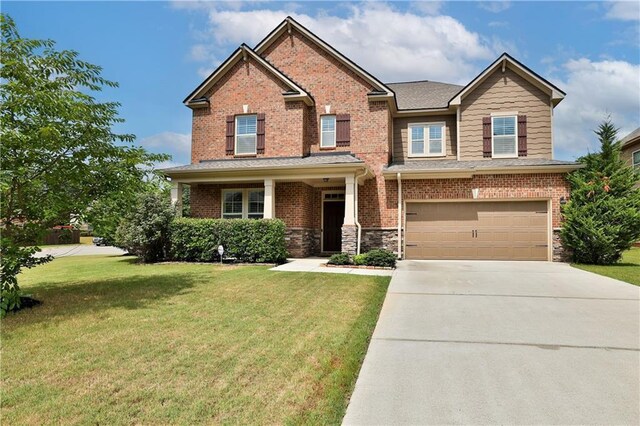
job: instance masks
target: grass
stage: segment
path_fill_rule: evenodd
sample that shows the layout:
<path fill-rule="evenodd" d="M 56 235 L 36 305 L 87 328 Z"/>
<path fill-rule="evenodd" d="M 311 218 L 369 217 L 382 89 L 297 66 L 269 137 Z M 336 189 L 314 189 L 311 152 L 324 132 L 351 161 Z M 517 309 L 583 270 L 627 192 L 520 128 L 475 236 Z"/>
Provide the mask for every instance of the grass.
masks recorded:
<path fill-rule="evenodd" d="M 640 248 L 634 247 L 624 253 L 620 263 L 608 266 L 596 265 L 573 264 L 574 267 L 623 281 L 639 286 L 640 286 Z"/>
<path fill-rule="evenodd" d="M 4 424 L 97 424 L 238 423 L 245 424 L 335 424 L 341 421 L 385 295 L 389 278 L 337 274 L 273 272 L 262 266 L 234 267 L 203 264 L 174 264 L 140 265 L 128 257 L 89 256 L 60 258 L 25 272 L 20 278 L 24 290 L 44 303 L 8 316 L 2 323 L 1 416 Z"/>

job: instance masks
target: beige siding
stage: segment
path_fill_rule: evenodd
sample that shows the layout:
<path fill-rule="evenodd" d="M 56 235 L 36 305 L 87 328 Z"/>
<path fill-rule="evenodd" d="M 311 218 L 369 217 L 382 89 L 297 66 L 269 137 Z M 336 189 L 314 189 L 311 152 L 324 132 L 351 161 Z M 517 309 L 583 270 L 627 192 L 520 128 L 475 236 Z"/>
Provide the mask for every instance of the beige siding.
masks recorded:
<path fill-rule="evenodd" d="M 636 151 L 640 150 L 640 139 L 639 139 L 634 142 L 626 146 L 622 149 L 622 157 L 627 164 L 631 166 L 632 164 L 632 153 Z"/>
<path fill-rule="evenodd" d="M 393 161 L 398 162 L 415 159 L 408 157 L 408 126 L 412 123 L 426 123 L 445 122 L 446 157 L 418 157 L 417 159 L 423 160 L 428 159 L 456 159 L 456 115 L 443 115 L 441 116 L 422 116 L 403 118 L 395 118 L 393 121 Z"/>
<path fill-rule="evenodd" d="M 488 116 L 492 113 L 517 111 L 518 115 L 527 115 L 527 138 L 528 158 L 552 158 L 552 144 L 551 140 L 552 124 L 549 96 L 519 75 L 507 67 L 504 74 L 499 67 L 463 99 L 461 105 L 460 148 L 462 160 L 483 159 L 482 146 L 482 118 Z"/>

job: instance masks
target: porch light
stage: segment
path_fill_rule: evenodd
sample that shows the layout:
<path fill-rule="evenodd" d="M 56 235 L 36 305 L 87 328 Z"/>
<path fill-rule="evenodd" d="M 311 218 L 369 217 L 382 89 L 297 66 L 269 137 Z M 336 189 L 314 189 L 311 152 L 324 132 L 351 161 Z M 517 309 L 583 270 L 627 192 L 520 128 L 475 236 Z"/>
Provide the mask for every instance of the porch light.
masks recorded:
<path fill-rule="evenodd" d="M 565 205 L 567 204 L 567 201 L 565 197 L 563 196 L 561 196 L 560 199 L 560 205 L 564 206 Z"/>
<path fill-rule="evenodd" d="M 324 183 L 327 183 L 329 180 L 329 178 L 324 178 L 322 179 Z"/>
<path fill-rule="evenodd" d="M 472 191 L 472 195 L 473 199 L 477 199 L 479 195 L 479 188 L 473 188 Z"/>

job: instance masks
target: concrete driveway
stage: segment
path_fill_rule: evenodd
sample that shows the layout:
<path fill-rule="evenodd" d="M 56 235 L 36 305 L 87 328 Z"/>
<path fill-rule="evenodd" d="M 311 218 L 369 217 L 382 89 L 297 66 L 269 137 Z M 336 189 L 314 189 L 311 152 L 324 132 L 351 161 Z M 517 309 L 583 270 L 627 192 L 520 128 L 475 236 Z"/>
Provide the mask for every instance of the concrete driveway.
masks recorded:
<path fill-rule="evenodd" d="M 56 258 L 60 257 L 75 256 L 98 255 L 122 255 L 126 253 L 125 251 L 116 247 L 108 246 L 98 246 L 86 244 L 87 245 L 79 244 L 71 244 L 69 245 L 63 245 L 51 247 L 43 247 L 40 252 L 36 253 L 36 257 L 42 257 L 46 255 L 50 255 Z"/>
<path fill-rule="evenodd" d="M 565 264 L 538 262 L 402 261 L 394 274 L 386 299 L 344 420 L 345 424 L 375 425 L 424 424 L 640 424 L 640 288 L 635 286 L 573 268 Z"/>

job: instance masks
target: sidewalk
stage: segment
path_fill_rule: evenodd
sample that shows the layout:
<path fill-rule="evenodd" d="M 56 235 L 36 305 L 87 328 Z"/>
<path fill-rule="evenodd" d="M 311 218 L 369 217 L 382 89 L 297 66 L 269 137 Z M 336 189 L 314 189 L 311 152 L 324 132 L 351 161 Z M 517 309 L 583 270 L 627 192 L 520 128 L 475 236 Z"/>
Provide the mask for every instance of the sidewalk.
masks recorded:
<path fill-rule="evenodd" d="M 273 271 L 300 272 L 309 272 L 332 273 L 345 274 L 364 275 L 387 276 L 392 276 L 394 271 L 393 270 L 373 269 L 345 268 L 334 268 L 325 266 L 328 260 L 327 258 L 304 258 L 300 259 L 288 259 L 288 263 L 269 269 Z"/>

